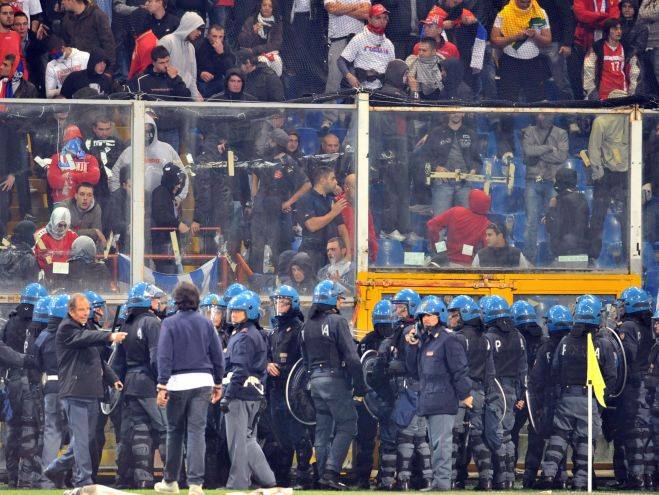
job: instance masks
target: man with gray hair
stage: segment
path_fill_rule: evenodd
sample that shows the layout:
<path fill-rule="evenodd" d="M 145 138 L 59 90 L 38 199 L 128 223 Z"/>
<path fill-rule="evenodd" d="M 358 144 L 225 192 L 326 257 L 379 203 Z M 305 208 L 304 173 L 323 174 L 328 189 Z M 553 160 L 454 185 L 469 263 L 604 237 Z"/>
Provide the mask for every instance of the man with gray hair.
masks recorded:
<path fill-rule="evenodd" d="M 73 480 L 74 486 L 79 487 L 92 484 L 92 462 L 90 452 L 90 443 L 96 429 L 96 423 L 99 413 L 99 400 L 103 398 L 106 384 L 120 390 L 124 386 L 112 369 L 101 359 L 100 348 L 111 343 L 124 341 L 127 333 L 91 330 L 86 326 L 90 310 L 90 303 L 82 293 L 74 293 L 69 299 L 67 316 L 63 319 L 58 328 L 55 339 L 60 389 L 59 396 L 63 406 L 71 433 L 71 440 L 68 448 L 64 454 L 52 462 L 44 471 L 44 475 L 60 487 L 67 471 L 75 466 Z"/>

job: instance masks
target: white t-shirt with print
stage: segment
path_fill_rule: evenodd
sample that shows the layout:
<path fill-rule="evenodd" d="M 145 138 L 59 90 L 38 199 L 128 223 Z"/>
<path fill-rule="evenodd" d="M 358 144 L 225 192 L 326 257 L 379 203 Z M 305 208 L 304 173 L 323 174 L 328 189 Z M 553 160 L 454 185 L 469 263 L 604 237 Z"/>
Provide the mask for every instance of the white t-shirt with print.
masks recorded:
<path fill-rule="evenodd" d="M 340 56 L 352 63 L 355 68 L 366 70 L 374 70 L 383 75 L 389 62 L 395 59 L 395 53 L 393 43 L 385 36 L 374 33 L 364 27 L 362 32 L 353 37 Z M 364 87 L 370 89 L 378 89 L 383 86 L 381 81 L 377 80 L 370 82 L 361 82 Z"/>
<path fill-rule="evenodd" d="M 540 49 L 533 39 L 527 39 L 522 42 L 516 42 L 508 45 L 503 48 L 503 53 L 517 59 L 529 60 L 537 57 L 540 53 Z M 534 24 L 533 26 L 538 34 L 541 30 L 550 28 L 548 17 L 544 9 L 541 9 L 542 13 L 542 20 Z M 503 23 L 501 15 L 499 14 L 495 17 L 494 27 L 501 29 Z"/>

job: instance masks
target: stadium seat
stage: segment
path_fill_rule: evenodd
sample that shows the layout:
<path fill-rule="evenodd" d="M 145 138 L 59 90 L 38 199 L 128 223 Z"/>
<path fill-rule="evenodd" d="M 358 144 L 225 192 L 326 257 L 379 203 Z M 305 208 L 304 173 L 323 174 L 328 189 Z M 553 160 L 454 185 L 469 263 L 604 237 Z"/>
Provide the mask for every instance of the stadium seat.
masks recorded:
<path fill-rule="evenodd" d="M 342 127 L 336 126 L 336 124 L 329 129 L 329 133 L 331 133 L 337 136 L 339 140 L 340 143 L 343 143 L 346 136 L 348 132 L 348 129 Z"/>
<path fill-rule="evenodd" d="M 305 111 L 305 124 L 307 127 L 311 127 L 317 130 L 320 129 L 324 119 L 322 111 Z"/>
<path fill-rule="evenodd" d="M 398 240 L 383 238 L 378 239 L 378 253 L 376 262 L 376 266 L 399 266 L 403 265 L 404 259 L 404 251 L 402 243 Z"/>

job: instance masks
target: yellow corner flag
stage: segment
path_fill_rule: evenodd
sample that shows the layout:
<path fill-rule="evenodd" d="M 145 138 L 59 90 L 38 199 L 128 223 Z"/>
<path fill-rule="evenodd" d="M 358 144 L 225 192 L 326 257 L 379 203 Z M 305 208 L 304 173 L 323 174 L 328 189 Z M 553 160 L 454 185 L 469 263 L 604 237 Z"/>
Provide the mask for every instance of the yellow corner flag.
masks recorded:
<path fill-rule="evenodd" d="M 605 384 L 599 365 L 593 341 L 592 333 L 587 333 L 587 384 L 592 385 L 595 396 L 599 404 L 603 407 L 607 407 L 604 400 L 604 394 Z"/>

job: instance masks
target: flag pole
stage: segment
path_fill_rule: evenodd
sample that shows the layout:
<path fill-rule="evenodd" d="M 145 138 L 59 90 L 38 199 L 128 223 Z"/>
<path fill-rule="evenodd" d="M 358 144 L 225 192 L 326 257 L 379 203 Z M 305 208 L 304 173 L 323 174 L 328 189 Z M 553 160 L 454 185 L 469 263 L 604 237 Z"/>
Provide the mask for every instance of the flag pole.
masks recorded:
<path fill-rule="evenodd" d="M 588 381 L 587 389 L 588 393 L 588 464 L 587 485 L 587 489 L 588 493 L 592 493 L 592 489 L 593 457 L 593 451 L 592 447 L 593 443 L 592 411 L 593 391 L 592 382 Z"/>

